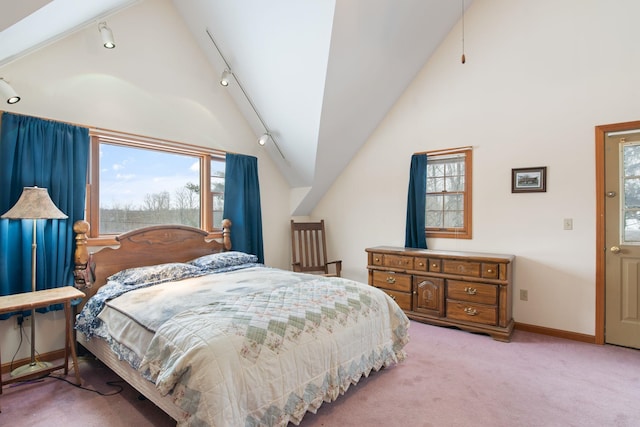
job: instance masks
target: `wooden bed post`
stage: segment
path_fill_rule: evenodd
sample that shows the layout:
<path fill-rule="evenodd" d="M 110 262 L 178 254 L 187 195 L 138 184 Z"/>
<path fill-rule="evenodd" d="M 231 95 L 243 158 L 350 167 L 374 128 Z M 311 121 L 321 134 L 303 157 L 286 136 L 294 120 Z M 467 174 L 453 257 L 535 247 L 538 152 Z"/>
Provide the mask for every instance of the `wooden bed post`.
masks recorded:
<path fill-rule="evenodd" d="M 222 222 L 222 226 L 223 230 L 222 234 L 223 238 L 223 245 L 226 251 L 231 249 L 230 229 L 232 222 L 228 219 L 223 219 Z"/>
<path fill-rule="evenodd" d="M 90 224 L 82 219 L 74 223 L 73 230 L 76 235 L 75 239 L 76 245 L 74 256 L 75 265 L 74 269 L 75 287 L 81 289 L 88 287 L 91 287 L 93 274 L 89 265 L 90 256 L 87 245 L 87 235 L 90 228 Z"/>

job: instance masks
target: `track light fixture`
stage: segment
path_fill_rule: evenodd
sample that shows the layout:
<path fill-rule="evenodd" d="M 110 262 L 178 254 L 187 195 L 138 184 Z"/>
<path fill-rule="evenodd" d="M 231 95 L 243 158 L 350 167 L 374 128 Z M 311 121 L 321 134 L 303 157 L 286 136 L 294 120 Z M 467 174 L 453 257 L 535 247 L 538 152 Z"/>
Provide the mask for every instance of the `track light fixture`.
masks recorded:
<path fill-rule="evenodd" d="M 0 77 L 0 94 L 2 95 L 2 99 L 6 100 L 6 103 L 10 104 L 14 104 L 20 101 L 20 97 L 10 85 L 7 81 Z"/>
<path fill-rule="evenodd" d="M 260 146 L 264 146 L 268 141 L 270 137 L 270 134 L 267 132 L 260 136 L 259 140 L 258 138 L 258 143 Z"/>
<path fill-rule="evenodd" d="M 98 28 L 103 42 L 103 46 L 108 49 L 112 49 L 116 47 L 112 31 L 107 25 L 106 22 L 100 22 Z"/>
<path fill-rule="evenodd" d="M 230 79 L 232 75 L 232 73 L 228 68 L 224 70 L 221 76 L 220 83 L 221 85 L 225 87 L 229 85 Z"/>
<path fill-rule="evenodd" d="M 273 135 L 270 133 L 268 128 L 251 99 L 248 95 L 236 74 L 231 71 L 231 68 L 228 62 L 220 50 L 217 44 L 207 28 L 206 32 L 213 44 L 225 65 L 225 69 L 221 77 L 220 84 L 225 87 L 229 85 L 231 76 L 233 76 L 235 82 L 249 104 L 250 105 L 265 131 L 265 133 L 260 136 L 257 141 L 260 146 L 264 146 L 270 139 L 280 155 L 285 162 L 286 159 Z"/>

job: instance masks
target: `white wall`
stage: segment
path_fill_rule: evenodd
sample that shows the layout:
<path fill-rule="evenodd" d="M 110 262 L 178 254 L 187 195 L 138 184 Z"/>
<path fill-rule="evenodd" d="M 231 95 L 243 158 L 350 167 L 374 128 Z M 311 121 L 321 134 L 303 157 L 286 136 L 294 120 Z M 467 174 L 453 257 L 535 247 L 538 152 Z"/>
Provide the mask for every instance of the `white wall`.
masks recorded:
<path fill-rule="evenodd" d="M 106 19 L 116 39 L 117 49 L 107 50 L 102 47 L 96 23 L 62 40 L 0 68 L 0 76 L 6 77 L 23 98 L 18 104 L 4 107 L 6 111 L 147 136 L 179 141 L 258 157 L 264 229 L 265 263 L 286 268 L 289 264 L 289 252 L 280 250 L 290 246 L 288 217 L 289 199 L 288 186 L 267 155 L 259 149 L 253 133 L 218 80 L 218 76 L 199 49 L 169 0 L 155 0 L 140 3 Z M 44 353 L 63 347 L 64 333 L 63 315 L 59 312 L 38 316 L 44 320 L 37 322 L 37 351 Z M 15 318 L 0 322 L 0 342 L 3 363 L 10 360 L 17 348 L 18 336 L 14 328 Z M 28 357 L 30 345 L 24 343 L 16 359 Z"/>
<path fill-rule="evenodd" d="M 365 247 L 380 245 L 404 245 L 404 226 L 410 156 L 413 152 L 470 145 L 474 147 L 473 176 L 473 240 L 427 239 L 430 248 L 515 254 L 514 318 L 518 322 L 586 334 L 595 335 L 595 149 L 594 126 L 640 119 L 640 33 L 637 28 L 640 3 L 634 0 L 475 0 L 465 16 L 466 65 L 461 64 L 461 26 L 454 29 L 310 216 L 326 219 L 332 254 L 344 260 L 344 276 L 367 281 Z M 548 166 L 547 193 L 511 194 L 511 168 Z M 573 218 L 574 230 L 563 231 L 563 218 Z M 518 300 L 519 289 L 528 289 L 528 303 Z"/>

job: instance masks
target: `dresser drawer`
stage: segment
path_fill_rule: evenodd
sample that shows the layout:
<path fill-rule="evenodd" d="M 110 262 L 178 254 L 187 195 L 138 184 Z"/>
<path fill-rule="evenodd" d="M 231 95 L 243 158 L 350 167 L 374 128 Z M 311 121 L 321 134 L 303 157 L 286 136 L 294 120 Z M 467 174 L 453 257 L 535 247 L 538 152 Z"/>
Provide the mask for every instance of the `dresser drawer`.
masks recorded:
<path fill-rule="evenodd" d="M 498 288 L 496 285 L 451 280 L 447 280 L 447 298 L 449 299 L 458 300 L 491 305 L 497 304 Z"/>
<path fill-rule="evenodd" d="M 451 319 L 483 324 L 490 325 L 497 325 L 497 307 L 457 301 L 447 300 L 446 317 Z"/>
<path fill-rule="evenodd" d="M 402 292 L 411 292 L 411 276 L 409 275 L 399 273 L 380 271 L 373 271 L 373 286 L 389 290 L 394 290 Z"/>
<path fill-rule="evenodd" d="M 384 255 L 383 255 L 379 253 L 372 253 L 371 256 L 371 264 L 377 266 L 382 266 L 383 264 Z"/>
<path fill-rule="evenodd" d="M 413 261 L 413 266 L 414 270 L 419 271 L 427 271 L 429 266 L 428 261 L 426 258 L 419 257 L 415 257 Z"/>
<path fill-rule="evenodd" d="M 494 279 L 498 279 L 499 277 L 499 265 L 494 263 L 482 263 L 482 276 L 483 278 Z"/>
<path fill-rule="evenodd" d="M 414 258 L 411 256 L 391 255 L 385 254 L 383 260 L 383 266 L 387 267 L 398 268 L 406 269 L 411 270 L 413 269 L 413 264 Z"/>
<path fill-rule="evenodd" d="M 438 272 L 438 273 L 442 271 L 442 260 L 438 259 L 429 259 L 428 262 L 429 265 L 428 268 L 430 272 Z"/>
<path fill-rule="evenodd" d="M 481 277 L 481 268 L 482 264 L 479 262 L 452 260 L 446 259 L 448 260 L 443 260 L 443 272 L 447 274 L 451 274 L 467 276 L 474 277 Z"/>
<path fill-rule="evenodd" d="M 411 293 L 408 293 L 390 290 L 381 289 L 394 300 L 402 310 L 407 311 L 411 310 L 412 306 L 411 297 Z"/>

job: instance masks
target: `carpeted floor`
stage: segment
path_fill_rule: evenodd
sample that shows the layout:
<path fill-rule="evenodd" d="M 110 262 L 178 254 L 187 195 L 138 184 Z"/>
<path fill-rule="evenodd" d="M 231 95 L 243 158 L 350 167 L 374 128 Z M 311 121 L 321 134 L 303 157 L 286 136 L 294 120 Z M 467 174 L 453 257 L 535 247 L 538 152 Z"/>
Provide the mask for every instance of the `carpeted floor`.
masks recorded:
<path fill-rule="evenodd" d="M 612 426 L 621 427 L 640 427 L 640 351 L 607 345 L 601 346 L 565 340 L 515 330 L 512 343 L 497 342 L 487 336 L 413 322 L 410 329 L 411 341 L 407 347 L 408 358 L 404 363 L 373 373 L 352 387 L 335 402 L 323 405 L 316 414 L 306 414 L 302 427 L 363 426 L 455 427 L 461 426 L 524 427 Z M 31 383 L 7 385 L 0 396 L 0 425 L 15 426 L 159 426 L 174 426 L 174 422 L 150 402 L 138 399 L 138 393 L 125 383 L 107 384 L 119 378 L 97 361 L 83 357 L 80 364 L 84 387 L 107 394 L 116 392 L 122 386 L 122 393 L 103 395 L 78 388 L 58 379 L 47 378 Z"/>

